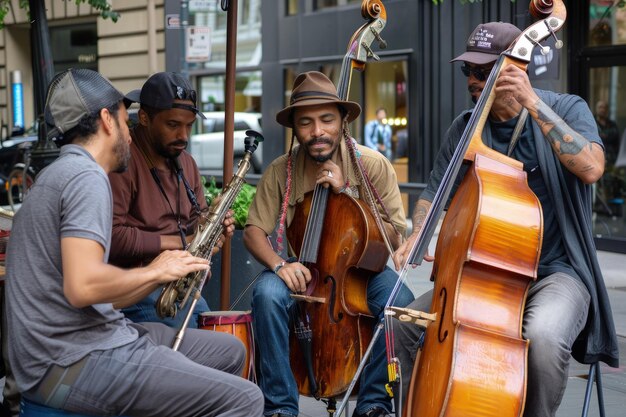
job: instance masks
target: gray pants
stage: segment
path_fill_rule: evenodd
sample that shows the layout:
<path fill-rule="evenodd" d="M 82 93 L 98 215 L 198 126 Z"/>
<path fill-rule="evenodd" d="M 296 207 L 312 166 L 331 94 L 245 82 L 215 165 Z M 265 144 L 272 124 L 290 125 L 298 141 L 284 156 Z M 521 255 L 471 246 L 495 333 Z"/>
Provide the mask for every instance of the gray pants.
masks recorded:
<path fill-rule="evenodd" d="M 82 367 L 73 381 L 68 382 L 50 381 L 50 375 L 59 373 L 51 367 L 43 381 L 34 389 L 23 394 L 28 399 L 48 405 L 61 401 L 63 409 L 78 413 L 106 416 L 166 416 L 170 417 L 211 416 L 226 416 L 233 417 L 262 416 L 263 404 L 263 395 L 256 385 L 240 377 L 245 359 L 245 348 L 238 339 L 228 334 L 206 330 L 188 329 L 178 352 L 169 348 L 177 330 L 158 323 L 131 324 L 141 333 L 139 339 L 133 343 L 111 350 L 93 352 L 78 364 Z M 70 365 L 67 375 L 72 374 Z"/>
<path fill-rule="evenodd" d="M 530 340 L 528 364 L 527 394 L 524 417 L 549 417 L 554 416 L 561 402 L 567 383 L 571 347 L 586 323 L 590 301 L 590 296 L 582 281 L 562 273 L 556 273 L 531 284 L 528 295 L 523 320 L 523 337 Z M 393 320 L 394 332 L 396 339 L 396 355 L 401 363 L 403 387 L 402 395 L 405 400 L 418 347 L 417 342 L 423 330 L 412 324 Z M 419 297 L 407 307 L 420 311 L 429 311 L 432 298 L 432 290 Z"/>

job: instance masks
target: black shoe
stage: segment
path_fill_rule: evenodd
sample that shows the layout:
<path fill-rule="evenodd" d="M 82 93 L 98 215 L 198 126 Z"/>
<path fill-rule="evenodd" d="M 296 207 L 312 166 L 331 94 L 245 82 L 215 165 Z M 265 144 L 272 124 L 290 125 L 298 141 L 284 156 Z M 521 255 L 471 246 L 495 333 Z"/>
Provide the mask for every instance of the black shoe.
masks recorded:
<path fill-rule="evenodd" d="M 392 416 L 384 409 L 379 407 L 376 407 L 371 409 L 364 414 L 360 414 L 355 411 L 357 410 L 354 411 L 352 417 L 388 417 Z"/>

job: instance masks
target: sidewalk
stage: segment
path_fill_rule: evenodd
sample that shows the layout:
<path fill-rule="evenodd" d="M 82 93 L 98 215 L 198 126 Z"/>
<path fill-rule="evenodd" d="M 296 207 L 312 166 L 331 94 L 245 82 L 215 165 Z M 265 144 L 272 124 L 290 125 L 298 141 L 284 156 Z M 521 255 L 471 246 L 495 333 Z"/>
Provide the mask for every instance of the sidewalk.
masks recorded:
<path fill-rule="evenodd" d="M 616 369 L 601 364 L 602 379 L 606 417 L 624 417 L 626 413 L 626 254 L 599 251 L 598 256 L 611 303 L 616 330 L 618 335 L 620 358 L 620 367 Z M 589 369 L 589 365 L 582 365 L 572 359 L 570 363 L 569 380 L 557 417 L 564 417 L 581 416 Z M 409 273 L 410 286 L 415 294 L 420 294 L 433 287 L 429 279 L 433 265 L 425 263 Z M 328 417 L 324 404 L 311 398 L 300 396 L 300 417 Z M 588 417 L 595 417 L 600 416 L 596 391 L 594 383 Z M 354 409 L 354 402 L 350 401 L 349 405 L 350 415 Z M 435 253 L 433 248 L 430 253 Z"/>

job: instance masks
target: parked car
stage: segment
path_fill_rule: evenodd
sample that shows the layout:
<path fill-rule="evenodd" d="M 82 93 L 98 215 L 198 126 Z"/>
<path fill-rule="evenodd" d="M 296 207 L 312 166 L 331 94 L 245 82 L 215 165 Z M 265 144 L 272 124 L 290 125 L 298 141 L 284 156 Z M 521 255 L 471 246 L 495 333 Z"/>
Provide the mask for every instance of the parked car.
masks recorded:
<path fill-rule="evenodd" d="M 200 132 L 191 136 L 189 147 L 189 151 L 194 158 L 200 170 L 223 170 L 224 140 L 224 112 L 205 112 L 206 119 L 201 120 Z M 261 133 L 261 113 L 234 112 L 234 142 L 233 146 L 234 152 L 234 170 L 236 170 L 238 161 L 243 158 L 245 151 L 244 140 L 246 136 L 245 131 L 251 129 Z M 256 173 L 260 173 L 262 168 L 262 143 L 260 143 L 256 151 L 253 153 L 251 162 L 252 164 L 251 172 Z"/>

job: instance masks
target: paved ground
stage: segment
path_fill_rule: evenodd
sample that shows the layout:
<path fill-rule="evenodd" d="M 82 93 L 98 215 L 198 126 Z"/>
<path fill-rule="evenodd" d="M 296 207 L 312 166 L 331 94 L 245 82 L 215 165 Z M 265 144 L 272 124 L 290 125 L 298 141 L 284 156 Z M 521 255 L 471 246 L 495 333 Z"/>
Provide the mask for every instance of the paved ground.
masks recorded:
<path fill-rule="evenodd" d="M 601 363 L 602 379 L 606 417 L 626 417 L 626 255 L 607 252 L 598 252 L 599 258 L 610 299 L 616 328 L 619 339 L 620 361 L 620 368 L 614 369 Z M 582 415 L 582 411 L 587 381 L 589 366 L 580 364 L 572 359 L 570 366 L 568 385 L 560 408 L 556 417 L 569 417 Z M 414 293 L 419 294 L 433 287 L 428 280 L 431 270 L 431 265 L 426 263 L 409 274 L 409 282 Z M 300 397 L 300 417 L 328 417 L 324 404 L 311 398 Z M 596 391 L 594 386 L 588 416 L 593 417 L 600 416 Z M 354 402 L 350 401 L 349 405 L 350 415 L 354 407 Z"/>

